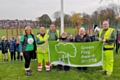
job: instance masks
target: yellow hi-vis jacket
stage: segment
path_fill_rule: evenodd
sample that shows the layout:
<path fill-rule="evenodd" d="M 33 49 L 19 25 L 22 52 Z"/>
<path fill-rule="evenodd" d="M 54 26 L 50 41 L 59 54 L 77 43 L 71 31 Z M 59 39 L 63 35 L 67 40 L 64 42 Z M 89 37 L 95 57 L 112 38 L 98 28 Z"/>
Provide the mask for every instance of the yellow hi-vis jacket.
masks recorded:
<path fill-rule="evenodd" d="M 109 28 L 105 33 L 104 35 L 104 39 L 108 39 L 111 38 L 111 35 L 114 30 L 113 28 Z M 105 41 L 104 48 L 114 48 L 114 43 L 110 44 L 109 44 L 106 42 Z M 99 32 L 99 39 L 101 37 L 103 30 L 102 28 Z"/>
<path fill-rule="evenodd" d="M 40 53 L 47 53 L 48 51 L 48 42 L 45 42 L 45 43 L 38 45 L 37 46 L 37 52 Z M 48 39 L 48 35 L 46 33 L 43 38 L 39 33 L 37 36 L 37 38 L 41 41 L 49 40 Z"/>

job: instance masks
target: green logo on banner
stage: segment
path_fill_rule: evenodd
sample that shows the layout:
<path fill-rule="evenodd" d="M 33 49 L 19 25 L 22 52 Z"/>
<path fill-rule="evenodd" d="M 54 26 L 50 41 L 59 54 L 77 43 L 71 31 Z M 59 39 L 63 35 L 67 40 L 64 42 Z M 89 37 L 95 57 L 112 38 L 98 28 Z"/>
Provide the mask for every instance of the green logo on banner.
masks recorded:
<path fill-rule="evenodd" d="M 70 62 L 70 58 L 75 58 L 76 57 L 77 49 L 74 45 L 75 44 L 69 43 L 59 43 L 55 45 L 55 49 L 59 56 L 59 61 L 61 61 L 65 62 L 65 59 L 67 59 L 67 63 L 66 61 L 67 64 L 72 64 Z M 67 48 L 71 49 L 69 50 L 65 49 Z"/>

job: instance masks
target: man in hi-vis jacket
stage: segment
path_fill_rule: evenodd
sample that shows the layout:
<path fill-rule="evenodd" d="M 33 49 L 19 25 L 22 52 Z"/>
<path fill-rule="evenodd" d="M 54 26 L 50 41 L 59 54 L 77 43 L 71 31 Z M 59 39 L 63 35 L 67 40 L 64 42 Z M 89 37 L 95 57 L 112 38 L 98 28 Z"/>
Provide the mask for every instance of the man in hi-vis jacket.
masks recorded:
<path fill-rule="evenodd" d="M 103 67 L 102 65 L 103 70 L 99 70 L 105 72 L 106 75 L 109 76 L 112 74 L 113 70 L 114 55 L 113 53 L 114 49 L 114 45 L 115 37 L 114 29 L 109 27 L 109 22 L 108 21 L 104 21 L 103 24 L 103 29 L 100 30 L 97 36 L 97 39 L 100 41 L 102 41 L 104 46 L 103 47 L 104 52 L 103 55 Z"/>

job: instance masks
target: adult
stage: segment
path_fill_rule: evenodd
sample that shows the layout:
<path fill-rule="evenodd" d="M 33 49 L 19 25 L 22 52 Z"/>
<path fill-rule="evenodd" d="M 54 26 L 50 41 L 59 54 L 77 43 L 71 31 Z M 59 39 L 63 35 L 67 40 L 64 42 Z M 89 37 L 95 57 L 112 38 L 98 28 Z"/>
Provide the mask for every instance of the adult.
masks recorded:
<path fill-rule="evenodd" d="M 38 71 L 42 71 L 42 68 L 43 64 L 42 64 L 44 60 L 45 63 L 46 71 L 50 71 L 50 65 L 48 57 L 48 41 L 47 43 L 48 39 L 48 36 L 45 32 L 45 28 L 43 27 L 40 28 L 40 33 L 38 34 L 37 35 L 36 43 L 39 44 L 37 46 L 37 50 L 38 64 Z"/>
<path fill-rule="evenodd" d="M 116 53 L 118 53 L 120 46 L 120 30 L 118 30 L 116 40 Z"/>
<path fill-rule="evenodd" d="M 90 42 L 90 38 L 88 34 L 85 33 L 85 28 L 81 28 L 79 29 L 79 33 L 75 38 L 75 42 Z M 86 71 L 87 69 L 87 67 L 77 67 L 78 70 L 82 70 Z"/>
<path fill-rule="evenodd" d="M 51 24 L 50 27 L 49 31 L 48 29 L 46 33 L 48 36 L 48 41 L 57 41 L 58 40 L 60 35 L 59 34 L 59 30 L 56 30 L 56 28 L 55 24 Z M 56 65 L 52 65 L 53 68 L 56 68 Z"/>
<path fill-rule="evenodd" d="M 113 71 L 113 67 L 114 57 L 112 56 L 114 56 L 113 52 L 114 50 L 114 46 L 115 36 L 114 29 L 109 27 L 109 22 L 108 21 L 104 21 L 102 25 L 103 25 L 103 29 L 100 30 L 97 36 L 99 36 L 97 38 L 98 40 L 103 42 L 104 44 L 103 51 L 104 49 L 103 58 L 103 66 L 101 67 L 104 69 L 99 71 L 105 72 L 106 75 L 109 76 L 111 75 Z"/>
<path fill-rule="evenodd" d="M 50 28 L 51 29 L 47 30 L 48 37 L 49 36 L 48 40 L 51 41 L 55 41 L 59 39 L 59 31 L 55 29 L 57 28 L 54 26 L 56 25 L 52 24 L 51 23 Z"/>
<path fill-rule="evenodd" d="M 32 30 L 29 26 L 25 27 L 24 34 L 24 35 L 21 36 L 20 43 L 20 55 L 23 56 L 24 56 L 25 62 L 25 68 L 26 74 L 27 76 L 31 76 L 30 63 L 32 56 L 34 52 L 35 50 L 36 52 L 36 44 L 34 35 L 32 34 Z"/>

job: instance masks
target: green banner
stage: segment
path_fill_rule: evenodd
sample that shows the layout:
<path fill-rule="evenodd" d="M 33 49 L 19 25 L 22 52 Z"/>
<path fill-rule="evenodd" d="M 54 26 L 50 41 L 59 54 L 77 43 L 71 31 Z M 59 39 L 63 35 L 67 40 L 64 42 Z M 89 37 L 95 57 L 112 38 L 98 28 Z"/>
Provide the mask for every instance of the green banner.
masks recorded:
<path fill-rule="evenodd" d="M 101 66 L 102 64 L 102 60 L 103 56 L 102 58 L 103 53 L 102 46 L 103 48 L 102 43 L 103 42 L 92 42 L 80 43 L 66 42 L 50 41 L 49 44 L 49 57 L 51 64 L 59 64 L 71 66 L 76 67 L 82 67 L 87 66 L 85 67 L 89 66 L 87 67 L 94 66 Z"/>

